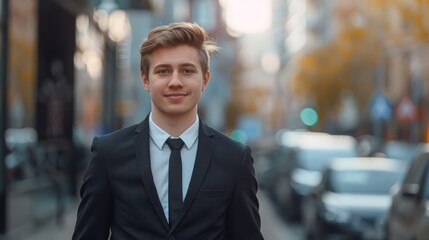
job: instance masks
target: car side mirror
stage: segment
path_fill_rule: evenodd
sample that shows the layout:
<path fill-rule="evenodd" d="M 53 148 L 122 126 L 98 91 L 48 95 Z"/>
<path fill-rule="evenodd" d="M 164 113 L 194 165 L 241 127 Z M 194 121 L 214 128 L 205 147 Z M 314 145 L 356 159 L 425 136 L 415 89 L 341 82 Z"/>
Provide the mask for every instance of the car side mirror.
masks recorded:
<path fill-rule="evenodd" d="M 403 196 L 407 197 L 416 198 L 419 192 L 420 186 L 417 184 L 405 184 L 402 186 L 402 190 L 401 192 Z"/>

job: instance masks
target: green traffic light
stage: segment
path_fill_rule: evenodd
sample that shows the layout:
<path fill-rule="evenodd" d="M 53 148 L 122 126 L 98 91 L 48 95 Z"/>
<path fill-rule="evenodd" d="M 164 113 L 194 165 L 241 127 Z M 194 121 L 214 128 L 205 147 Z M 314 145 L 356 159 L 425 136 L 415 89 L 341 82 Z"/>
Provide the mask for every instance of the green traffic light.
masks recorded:
<path fill-rule="evenodd" d="M 305 108 L 301 111 L 300 116 L 300 118 L 303 123 L 308 126 L 314 126 L 318 121 L 318 115 L 316 111 L 312 108 Z"/>

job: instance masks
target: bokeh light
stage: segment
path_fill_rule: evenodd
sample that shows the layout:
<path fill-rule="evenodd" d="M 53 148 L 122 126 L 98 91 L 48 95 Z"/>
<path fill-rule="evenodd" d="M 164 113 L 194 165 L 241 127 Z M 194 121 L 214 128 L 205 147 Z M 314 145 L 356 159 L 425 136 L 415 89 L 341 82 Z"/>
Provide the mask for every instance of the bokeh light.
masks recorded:
<path fill-rule="evenodd" d="M 300 118 L 303 123 L 308 126 L 314 126 L 318 121 L 318 115 L 316 111 L 312 108 L 305 108 L 301 111 L 300 116 Z"/>
<path fill-rule="evenodd" d="M 230 137 L 242 143 L 247 143 L 248 137 L 245 131 L 241 129 L 237 129 L 233 130 L 230 134 Z"/>
<path fill-rule="evenodd" d="M 261 1 L 259 0 L 226 0 L 221 2 L 225 9 L 225 18 L 228 28 L 232 30 L 232 32 L 247 33 L 258 33 L 266 31 L 271 26 L 272 18 L 272 5 L 270 0 Z"/>

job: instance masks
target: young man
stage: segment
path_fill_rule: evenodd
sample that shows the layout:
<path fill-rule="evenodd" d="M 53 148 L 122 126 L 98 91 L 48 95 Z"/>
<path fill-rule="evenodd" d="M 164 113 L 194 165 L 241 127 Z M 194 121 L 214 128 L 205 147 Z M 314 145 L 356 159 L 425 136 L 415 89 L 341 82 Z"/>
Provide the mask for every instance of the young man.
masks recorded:
<path fill-rule="evenodd" d="M 210 79 L 209 64 L 210 55 L 216 51 L 217 47 L 204 30 L 198 24 L 181 22 L 159 27 L 152 30 L 141 46 L 141 76 L 144 87 L 151 95 L 151 112 L 142 123 L 99 137 L 95 137 L 92 148 L 93 156 L 88 166 L 81 192 L 81 198 L 73 240 L 103 240 L 107 239 L 118 240 L 159 240 L 163 239 L 190 240 L 256 240 L 263 239 L 260 230 L 260 217 L 258 211 L 257 186 L 250 149 L 206 125 L 197 115 L 198 102 Z M 173 140 L 183 146 L 174 147 Z"/>

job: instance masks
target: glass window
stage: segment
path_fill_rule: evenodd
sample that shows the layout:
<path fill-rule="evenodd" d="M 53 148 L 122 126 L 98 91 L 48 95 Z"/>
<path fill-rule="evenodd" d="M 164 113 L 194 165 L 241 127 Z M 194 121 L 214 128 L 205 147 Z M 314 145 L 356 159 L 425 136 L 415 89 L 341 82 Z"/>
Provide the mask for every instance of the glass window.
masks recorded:
<path fill-rule="evenodd" d="M 345 170 L 343 171 L 333 171 L 331 175 L 330 182 L 330 190 L 337 193 L 356 194 L 367 194 L 384 195 L 389 194 L 391 188 L 396 182 L 400 181 L 404 173 L 400 171 L 376 170 Z"/>
<path fill-rule="evenodd" d="M 405 178 L 405 183 L 412 184 L 419 184 L 422 178 L 425 171 L 425 167 L 426 163 L 425 158 L 428 157 L 424 154 L 420 154 L 412 163 L 409 170 L 408 169 L 406 180 Z"/>
<path fill-rule="evenodd" d="M 336 149 L 335 147 L 324 149 L 303 149 L 297 152 L 298 163 L 297 163 L 299 167 L 307 170 L 314 171 L 322 171 L 333 159 L 338 158 L 343 158 L 356 157 L 357 155 L 353 145 L 348 148 L 340 148 Z"/>

